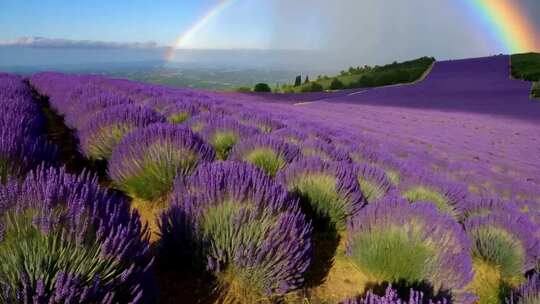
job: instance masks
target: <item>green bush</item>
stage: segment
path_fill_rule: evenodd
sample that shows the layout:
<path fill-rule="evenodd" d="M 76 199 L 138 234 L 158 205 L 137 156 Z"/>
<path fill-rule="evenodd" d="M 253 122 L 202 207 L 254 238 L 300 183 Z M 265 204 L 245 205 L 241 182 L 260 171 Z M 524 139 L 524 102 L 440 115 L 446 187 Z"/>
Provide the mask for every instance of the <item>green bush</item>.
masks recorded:
<path fill-rule="evenodd" d="M 252 89 L 249 87 L 240 87 L 238 88 L 234 91 L 241 93 L 248 93 L 252 92 Z"/>
<path fill-rule="evenodd" d="M 330 89 L 333 90 L 340 90 L 345 88 L 344 84 L 338 79 L 336 78 L 334 78 L 331 83 L 330 85 Z"/>
<path fill-rule="evenodd" d="M 528 81 L 540 81 L 540 53 L 526 53 L 524 54 L 520 54 L 512 55 L 511 60 L 512 65 L 511 68 L 511 72 L 513 77 L 518 79 L 522 79 Z"/>
<path fill-rule="evenodd" d="M 535 98 L 540 98 L 540 82 L 537 82 L 533 84 L 532 92 L 532 96 Z"/>
<path fill-rule="evenodd" d="M 255 85 L 253 91 L 256 92 L 271 92 L 271 89 L 269 85 L 265 83 L 259 83 Z"/>
<path fill-rule="evenodd" d="M 301 92 L 320 92 L 324 91 L 324 88 L 319 83 L 315 82 L 308 83 L 310 84 L 305 85 L 301 88 Z"/>

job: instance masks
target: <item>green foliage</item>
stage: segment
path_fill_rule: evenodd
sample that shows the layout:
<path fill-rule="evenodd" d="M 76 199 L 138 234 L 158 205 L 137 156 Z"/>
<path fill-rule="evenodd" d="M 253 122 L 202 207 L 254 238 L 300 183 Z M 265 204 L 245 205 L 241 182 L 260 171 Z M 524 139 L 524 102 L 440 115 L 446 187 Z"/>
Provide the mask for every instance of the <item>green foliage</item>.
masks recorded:
<path fill-rule="evenodd" d="M 422 201 L 434 203 L 441 212 L 450 214 L 456 217 L 458 216 L 456 212 L 449 203 L 446 197 L 440 193 L 434 190 L 428 188 L 424 186 L 418 185 L 420 186 L 413 187 L 402 193 L 403 197 L 412 202 Z"/>
<path fill-rule="evenodd" d="M 286 166 L 286 161 L 271 149 L 263 149 L 257 149 L 250 152 L 243 160 L 254 165 L 264 171 L 268 176 L 274 177 L 278 171 Z"/>
<path fill-rule="evenodd" d="M 175 177 L 179 174 L 186 175 L 191 173 L 197 167 L 199 160 L 197 155 L 187 151 L 178 150 L 172 147 L 160 146 L 157 145 L 149 149 L 146 159 L 142 160 L 141 170 L 137 174 L 119 182 L 115 183 L 115 186 L 127 193 L 131 196 L 141 198 L 145 200 L 152 200 L 166 195 L 171 190 Z"/>
<path fill-rule="evenodd" d="M 383 189 L 376 184 L 364 178 L 359 178 L 359 182 L 361 191 L 365 198 L 368 203 L 372 203 L 380 199 L 384 196 L 385 193 Z"/>
<path fill-rule="evenodd" d="M 532 91 L 531 93 L 534 98 L 540 98 L 540 82 L 537 82 L 533 84 Z"/>
<path fill-rule="evenodd" d="M 340 90 L 345 88 L 344 84 L 337 78 L 334 78 L 331 83 L 330 85 L 330 89 L 333 90 Z"/>
<path fill-rule="evenodd" d="M 347 70 L 344 70 L 336 77 L 331 78 L 325 75 L 321 75 L 318 79 L 307 84 L 301 85 L 295 82 L 295 87 L 291 88 L 293 92 L 316 92 L 328 89 L 332 90 L 357 88 L 374 87 L 413 82 L 421 78 L 424 73 L 428 70 L 435 60 L 433 57 L 422 57 L 417 59 L 400 63 L 395 62 L 391 64 L 383 66 L 377 66 L 351 67 Z M 322 90 L 318 87 L 314 91 L 312 85 L 314 82 L 322 86 Z M 336 80 L 342 83 L 342 88 Z"/>
<path fill-rule="evenodd" d="M 10 286 L 19 286 L 23 274 L 23 269 L 31 283 L 34 287 L 38 279 L 43 280 L 45 292 L 51 292 L 56 282 L 58 274 L 62 272 L 77 274 L 83 285 L 92 286 L 95 277 L 99 277 L 102 284 L 107 284 L 111 278 L 119 276 L 124 269 L 121 265 L 122 261 L 112 257 L 102 256 L 101 247 L 95 238 L 91 237 L 92 233 L 85 233 L 86 237 L 82 243 L 75 240 L 76 233 L 65 233 L 64 228 L 60 226 L 45 234 L 32 224 L 32 218 L 38 213 L 28 209 L 25 213 L 17 214 L 9 211 L 3 218 L 5 225 L 4 238 L 0 245 L 0 281 Z M 7 295 L 14 298 L 18 295 Z M 70 234 L 73 237 L 65 237 Z"/>
<path fill-rule="evenodd" d="M 235 89 L 236 92 L 243 93 L 248 93 L 252 92 L 252 89 L 249 87 L 239 87 Z"/>
<path fill-rule="evenodd" d="M 319 83 L 315 82 L 310 82 L 309 84 L 302 86 L 301 91 L 302 92 L 321 92 L 325 89 Z"/>
<path fill-rule="evenodd" d="M 374 276 L 381 282 L 397 282 L 401 280 L 411 284 L 420 283 L 425 280 L 430 267 L 429 262 L 434 255 L 435 250 L 420 240 L 415 238 L 414 233 L 410 233 L 402 227 L 393 229 L 364 232 L 354 236 L 354 246 L 352 249 L 352 260 L 362 271 Z"/>
<path fill-rule="evenodd" d="M 511 73 L 514 78 L 521 79 L 529 81 L 540 81 L 540 53 L 526 53 L 524 54 L 516 54 L 511 56 Z"/>
<path fill-rule="evenodd" d="M 210 143 L 214 148 L 216 152 L 216 155 L 219 160 L 226 160 L 231 150 L 234 146 L 240 139 L 238 135 L 233 132 L 229 132 L 216 132 L 211 139 Z"/>
<path fill-rule="evenodd" d="M 336 179 L 332 176 L 321 174 L 307 174 L 298 178 L 292 187 L 292 191 L 296 193 L 305 201 L 310 204 L 310 206 L 319 217 L 329 219 L 332 224 L 339 230 L 345 229 L 348 216 L 347 207 L 347 201 L 339 196 L 336 190 Z"/>
<path fill-rule="evenodd" d="M 178 124 L 182 123 L 186 121 L 191 117 L 189 112 L 179 112 L 181 113 L 176 113 L 169 116 L 168 119 L 169 122 L 174 124 Z"/>
<path fill-rule="evenodd" d="M 256 92 L 263 93 L 272 92 L 272 91 L 269 85 L 265 83 L 259 83 L 255 85 L 253 91 Z"/>
<path fill-rule="evenodd" d="M 108 127 L 104 127 L 91 138 L 90 141 L 88 151 L 89 157 L 96 160 L 100 160 L 109 159 L 115 146 L 117 145 L 126 134 L 132 131 L 131 127 L 127 125 L 118 124 Z"/>
<path fill-rule="evenodd" d="M 2 184 L 6 182 L 8 177 L 12 175 L 13 174 L 13 170 L 11 162 L 2 157 L 0 157 L 0 184 Z"/>
<path fill-rule="evenodd" d="M 470 232 L 471 238 L 474 244 L 472 253 L 474 258 L 482 260 L 500 269 L 503 279 L 511 280 L 513 278 L 521 276 L 523 267 L 525 263 L 526 256 L 520 241 L 505 231 L 494 227 L 487 227 L 480 229 L 476 229 Z"/>

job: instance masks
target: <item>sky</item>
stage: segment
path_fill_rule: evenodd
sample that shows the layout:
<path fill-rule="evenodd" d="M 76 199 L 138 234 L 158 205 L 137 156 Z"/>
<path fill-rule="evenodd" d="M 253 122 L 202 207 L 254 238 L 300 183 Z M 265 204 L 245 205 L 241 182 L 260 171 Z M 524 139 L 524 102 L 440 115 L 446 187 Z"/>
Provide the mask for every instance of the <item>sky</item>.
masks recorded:
<path fill-rule="evenodd" d="M 472 12 L 464 2 L 473 0 L 236 0 L 207 23 L 181 47 L 192 49 L 245 49 L 318 51 L 328 62 L 334 59 L 346 62 L 377 63 L 428 55 L 443 59 L 468 57 L 504 53 L 506 48 L 490 33 L 489 27 Z M 95 48 L 151 48 L 174 45 L 179 36 L 187 30 L 220 1 L 213 0 L 77 0 L 0 0 L 0 45 L 22 43 L 39 44 L 43 46 Z M 540 29 L 540 0 L 507 0 L 519 2 L 531 23 Z M 41 37 L 39 40 L 21 37 Z"/>

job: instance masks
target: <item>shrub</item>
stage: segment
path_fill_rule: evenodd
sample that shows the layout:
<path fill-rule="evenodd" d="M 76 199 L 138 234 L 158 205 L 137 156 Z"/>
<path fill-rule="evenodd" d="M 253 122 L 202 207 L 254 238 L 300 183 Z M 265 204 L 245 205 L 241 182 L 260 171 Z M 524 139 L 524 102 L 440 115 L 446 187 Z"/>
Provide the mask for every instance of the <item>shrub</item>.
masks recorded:
<path fill-rule="evenodd" d="M 144 127 L 152 123 L 161 122 L 165 122 L 165 118 L 149 108 L 133 105 L 131 106 L 119 106 L 107 109 L 94 116 L 79 132 L 80 144 L 80 148 L 83 154 L 88 158 L 96 160 L 104 160 L 110 158 L 114 148 L 125 135 L 138 128 Z"/>
<path fill-rule="evenodd" d="M 306 158 L 293 163 L 286 167 L 286 169 L 279 173 L 278 180 L 292 192 L 296 194 L 306 206 L 305 206 L 317 220 L 323 223 L 328 223 L 330 230 L 334 230 L 341 232 L 345 230 L 347 222 L 358 213 L 365 203 L 357 181 L 351 166 L 345 163 L 324 162 L 317 158 Z"/>
<path fill-rule="evenodd" d="M 299 158 L 299 150 L 296 146 L 286 143 L 285 141 L 278 138 L 266 135 L 245 139 L 233 148 L 230 157 L 231 160 L 245 161 L 254 165 L 265 172 L 269 176 L 273 177 L 288 164 Z"/>
<path fill-rule="evenodd" d="M 347 152 L 341 149 L 336 148 L 335 146 L 324 141 L 319 139 L 308 139 L 301 144 L 301 154 L 305 157 L 317 157 L 324 161 L 331 161 L 329 160 L 338 161 L 343 161 L 350 162 L 351 160 Z"/>
<path fill-rule="evenodd" d="M 174 179 L 178 174 L 185 175 L 192 173 L 200 163 L 213 160 L 215 156 L 213 149 L 200 138 L 189 130 L 178 126 L 163 124 L 156 124 L 137 130 L 124 137 L 114 150 L 109 165 L 109 175 L 115 186 L 132 196 L 148 200 L 156 199 L 168 193 L 172 188 Z"/>
<path fill-rule="evenodd" d="M 383 170 L 379 169 L 379 168 L 367 165 L 355 165 L 354 169 L 357 176 L 361 191 L 362 191 L 363 195 L 368 203 L 373 203 L 378 201 L 384 198 L 389 192 L 394 191 L 398 191 L 392 185 L 386 176 Z"/>
<path fill-rule="evenodd" d="M 271 133 L 272 135 L 283 139 L 288 142 L 292 144 L 298 145 L 299 144 L 303 141 L 307 139 L 307 135 L 295 129 L 288 127 L 284 128 L 282 128 L 274 131 Z"/>
<path fill-rule="evenodd" d="M 341 90 L 345 88 L 345 86 L 338 78 L 334 78 L 331 83 L 330 86 L 330 90 Z"/>
<path fill-rule="evenodd" d="M 239 93 L 250 93 L 252 92 L 252 88 L 248 87 L 240 87 L 235 90 L 235 91 Z"/>
<path fill-rule="evenodd" d="M 470 252 L 471 242 L 459 224 L 449 216 L 441 213 L 431 204 L 419 203 L 414 206 L 403 200 L 390 197 L 375 204 L 369 204 L 353 220 L 349 228 L 349 238 L 347 242 L 347 254 L 362 272 L 375 280 L 371 283 L 378 284 L 386 282 L 412 286 L 426 283 L 433 288 L 434 294 L 450 292 L 455 303 L 463 303 L 456 298 L 461 297 L 460 293 L 472 278 L 472 272 Z"/>
<path fill-rule="evenodd" d="M 521 285 L 517 291 L 513 292 L 511 296 L 507 301 L 508 304 L 534 304 L 540 302 L 540 277 L 538 273 L 535 273 L 528 278 L 526 282 Z"/>
<path fill-rule="evenodd" d="M 267 93 L 272 91 L 269 85 L 265 83 L 259 83 L 255 85 L 253 91 L 256 92 L 263 92 Z"/>
<path fill-rule="evenodd" d="M 480 295 L 481 303 L 487 303 L 496 299 L 509 296 L 509 288 L 516 287 L 521 281 L 524 273 L 536 267 L 536 259 L 540 253 L 538 240 L 536 236 L 537 228 L 525 215 L 516 210 L 506 209 L 502 212 L 496 210 L 487 215 L 472 216 L 465 221 L 464 226 L 467 233 L 473 242 L 472 255 L 479 274 L 472 288 L 475 293 Z M 495 273 L 488 277 L 480 277 L 485 272 Z"/>
<path fill-rule="evenodd" d="M 230 118 L 216 118 L 212 120 L 209 120 L 200 133 L 206 141 L 212 145 L 216 152 L 216 155 L 219 160 L 226 160 L 231 150 L 242 138 L 246 138 L 257 134 L 258 130 L 254 128 L 243 125 Z"/>
<path fill-rule="evenodd" d="M 310 241 L 311 227 L 300 211 L 296 202 L 291 200 L 286 191 L 267 177 L 263 172 L 248 164 L 231 162 L 222 162 L 202 166 L 191 176 L 176 183 L 173 198 L 173 205 L 162 215 L 160 227 L 162 236 L 160 246 L 162 253 L 178 262 L 197 261 L 218 278 L 225 302 L 244 303 L 255 303 L 265 298 L 282 295 L 303 285 L 303 275 L 310 263 Z M 185 252 L 186 244 L 191 244 L 195 249 Z M 182 261 L 177 256 L 196 255 Z"/>
<path fill-rule="evenodd" d="M 310 83 L 305 83 L 301 88 L 301 92 L 320 92 L 324 91 L 324 88 L 319 83 L 315 82 L 308 82 Z"/>
<path fill-rule="evenodd" d="M 188 120 L 192 117 L 200 112 L 200 107 L 198 104 L 190 102 L 191 103 L 177 102 L 172 104 L 168 105 L 163 108 L 162 113 L 167 119 L 168 123 L 178 124 L 183 123 Z"/>
<path fill-rule="evenodd" d="M 12 183 L 0 188 L 0 226 L 2 230 L 0 242 L 0 285 L 0 302 L 5 303 L 141 303 L 149 300 L 152 293 L 147 286 L 152 264 L 145 256 L 149 248 L 146 238 L 146 228 L 142 227 L 137 214 L 131 214 L 128 203 L 101 189 L 96 178 L 87 174 L 77 176 L 69 175 L 62 169 L 41 169 L 29 174 L 22 184 Z"/>
<path fill-rule="evenodd" d="M 535 98 L 540 98 L 540 82 L 536 82 L 533 84 L 532 91 L 532 96 Z"/>

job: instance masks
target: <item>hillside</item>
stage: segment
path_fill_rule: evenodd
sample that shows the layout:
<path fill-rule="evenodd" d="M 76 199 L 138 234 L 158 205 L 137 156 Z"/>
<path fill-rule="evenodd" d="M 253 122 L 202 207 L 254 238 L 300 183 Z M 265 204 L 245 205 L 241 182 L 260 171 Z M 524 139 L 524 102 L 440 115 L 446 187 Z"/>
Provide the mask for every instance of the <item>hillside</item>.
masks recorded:
<path fill-rule="evenodd" d="M 295 87 L 291 85 L 282 87 L 282 90 L 287 93 L 293 93 L 310 92 L 328 90 L 337 90 L 359 88 L 376 87 L 406 83 L 410 83 L 419 80 L 430 68 L 435 61 L 433 57 L 422 57 L 417 59 L 403 62 L 400 63 L 396 62 L 382 66 L 377 66 L 352 67 L 345 71 L 341 71 L 340 75 L 332 76 L 320 75 L 316 79 Z"/>

